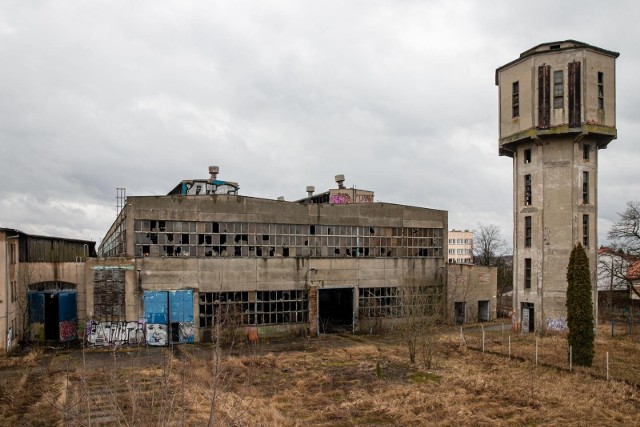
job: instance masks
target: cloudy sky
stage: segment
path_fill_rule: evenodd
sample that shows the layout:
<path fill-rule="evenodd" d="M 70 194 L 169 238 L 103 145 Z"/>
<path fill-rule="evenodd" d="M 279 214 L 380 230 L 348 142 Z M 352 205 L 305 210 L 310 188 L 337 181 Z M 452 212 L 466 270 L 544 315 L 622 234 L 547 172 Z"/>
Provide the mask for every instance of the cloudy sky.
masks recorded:
<path fill-rule="evenodd" d="M 117 187 L 125 187 L 128 195 L 164 195 L 182 179 L 206 177 L 208 165 L 220 165 L 220 178 L 240 182 L 242 195 L 293 200 L 303 197 L 308 184 L 321 191 L 335 186 L 334 175 L 345 174 L 346 185 L 375 191 L 376 200 L 449 210 L 450 228 L 475 228 L 478 223 L 498 225 L 510 241 L 512 222 L 512 159 L 498 156 L 497 88 L 494 84 L 494 70 L 539 43 L 574 39 L 622 53 L 617 62 L 617 121 L 619 138 L 600 154 L 599 199 L 599 242 L 628 200 L 640 200 L 640 128 L 638 117 L 640 98 L 640 13 L 635 1 L 390 1 L 63 1 L 0 1 L 0 226 L 17 228 L 25 232 L 100 241 L 115 217 Z"/>

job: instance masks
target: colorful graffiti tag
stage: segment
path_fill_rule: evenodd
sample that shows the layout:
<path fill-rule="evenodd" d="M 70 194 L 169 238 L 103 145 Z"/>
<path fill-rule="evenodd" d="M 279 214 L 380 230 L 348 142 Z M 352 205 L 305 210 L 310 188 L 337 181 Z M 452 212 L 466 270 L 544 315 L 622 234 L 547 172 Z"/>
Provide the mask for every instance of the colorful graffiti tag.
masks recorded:
<path fill-rule="evenodd" d="M 77 339 L 77 324 L 76 320 L 68 320 L 66 321 L 59 322 L 59 333 L 60 341 L 63 342 L 72 340 Z"/>
<path fill-rule="evenodd" d="M 564 331 L 568 329 L 568 327 L 567 320 L 563 318 L 547 318 L 546 321 L 546 326 L 547 330 L 552 331 Z"/>
<path fill-rule="evenodd" d="M 104 322 L 88 321 L 85 330 L 86 336 L 86 340 L 89 345 L 100 346 L 105 346 L 131 344 L 142 344 L 145 340 L 145 331 L 144 322 L 128 321 L 108 321 Z"/>

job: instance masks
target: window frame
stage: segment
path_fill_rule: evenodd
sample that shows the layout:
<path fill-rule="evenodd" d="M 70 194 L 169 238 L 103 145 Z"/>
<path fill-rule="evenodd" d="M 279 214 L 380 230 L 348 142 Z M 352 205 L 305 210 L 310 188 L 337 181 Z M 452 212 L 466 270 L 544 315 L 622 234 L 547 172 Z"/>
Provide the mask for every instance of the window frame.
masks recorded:
<path fill-rule="evenodd" d="M 525 258 L 524 261 L 524 289 L 531 289 L 532 273 L 532 259 L 530 258 Z"/>
<path fill-rule="evenodd" d="M 525 216 L 524 220 L 524 247 L 529 248 L 531 247 L 532 239 L 532 217 L 530 216 Z"/>
<path fill-rule="evenodd" d="M 564 109 L 564 70 L 555 70 L 553 73 L 554 84 L 553 105 L 554 109 Z M 558 80 L 558 76 L 560 77 Z"/>
<path fill-rule="evenodd" d="M 527 173 L 524 177 L 524 205 L 527 206 L 531 206 L 532 204 L 532 175 Z"/>
<path fill-rule="evenodd" d="M 585 247 L 589 247 L 590 236 L 589 223 L 589 214 L 583 214 L 582 223 L 583 239 L 583 246 Z"/>
<path fill-rule="evenodd" d="M 520 113 L 519 108 L 519 81 L 516 81 L 512 83 L 512 118 L 516 118 L 519 117 Z"/>
<path fill-rule="evenodd" d="M 583 204 L 589 204 L 590 200 L 589 193 L 589 172 L 587 171 L 583 171 L 582 184 L 582 200 Z"/>
<path fill-rule="evenodd" d="M 598 110 L 604 110 L 604 73 L 600 71 L 598 73 L 597 71 L 598 93 Z"/>

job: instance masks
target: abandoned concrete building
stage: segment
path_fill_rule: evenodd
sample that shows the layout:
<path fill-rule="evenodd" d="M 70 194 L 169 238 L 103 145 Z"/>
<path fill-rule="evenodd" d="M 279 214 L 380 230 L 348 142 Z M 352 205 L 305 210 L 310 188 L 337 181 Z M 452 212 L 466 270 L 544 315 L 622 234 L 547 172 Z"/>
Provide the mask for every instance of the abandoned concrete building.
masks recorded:
<path fill-rule="evenodd" d="M 20 341 L 28 339 L 37 341 L 52 340 L 63 342 L 78 339 L 78 318 L 85 318 L 84 311 L 85 303 L 84 298 L 85 266 L 84 261 L 89 257 L 96 257 L 95 242 L 30 235 L 15 229 L 0 228 L 0 333 L 3 338 L 0 344 L 0 348 L 8 352 Z"/>
<path fill-rule="evenodd" d="M 308 196 L 294 202 L 240 196 L 238 183 L 218 180 L 216 167 L 210 167 L 211 178 L 183 181 L 165 196 L 136 196 L 127 198 L 97 252 L 92 241 L 29 235 L 14 229 L 0 228 L 0 330 L 3 350 L 10 351 L 20 340 L 65 342 L 81 338 L 90 345 L 142 344 L 158 345 L 211 340 L 215 324 L 265 335 L 366 330 L 389 326 L 407 313 L 407 306 L 419 304 L 428 313 L 445 306 L 448 320 L 460 322 L 492 320 L 495 316 L 496 277 L 491 268 L 447 265 L 447 211 L 376 202 L 372 191 L 344 187 L 344 176 L 337 175 L 338 188 L 314 195 L 315 188 L 307 186 Z"/>
<path fill-rule="evenodd" d="M 256 328 L 261 335 L 308 330 L 313 334 L 333 328 L 342 328 L 351 331 L 369 327 L 368 319 L 400 317 L 406 292 L 422 295 L 434 304 L 444 294 L 447 281 L 446 242 L 447 211 L 375 202 L 373 192 L 343 187 L 344 176 L 337 176 L 338 188 L 317 195 L 310 186 L 307 197 L 293 202 L 240 196 L 237 183 L 218 180 L 216 167 L 210 167 L 211 178 L 181 181 L 167 196 L 130 196 L 98 249 L 100 257 L 87 262 L 86 314 L 91 323 L 88 333 L 90 342 L 98 344 L 118 340 L 134 340 L 143 334 L 151 345 L 210 340 L 215 318 L 241 327 Z"/>
<path fill-rule="evenodd" d="M 513 308 L 516 327 L 529 332 L 544 329 L 566 329 L 566 270 L 571 250 L 579 241 L 586 249 L 592 273 L 594 312 L 597 316 L 597 170 L 598 153 L 616 138 L 615 60 L 620 54 L 580 42 L 569 40 L 542 44 L 521 53 L 520 57 L 496 70 L 495 81 L 499 89 L 499 155 L 511 157 L 513 162 L 514 270 Z"/>

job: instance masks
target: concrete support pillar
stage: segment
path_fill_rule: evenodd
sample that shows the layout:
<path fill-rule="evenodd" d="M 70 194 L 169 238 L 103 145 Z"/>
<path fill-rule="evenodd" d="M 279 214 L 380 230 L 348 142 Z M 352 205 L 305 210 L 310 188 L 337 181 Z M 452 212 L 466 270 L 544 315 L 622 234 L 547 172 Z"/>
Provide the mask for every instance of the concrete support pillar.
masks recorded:
<path fill-rule="evenodd" d="M 316 336 L 318 333 L 318 291 L 317 286 L 309 286 L 308 294 L 309 302 L 309 332 L 311 336 Z"/>

